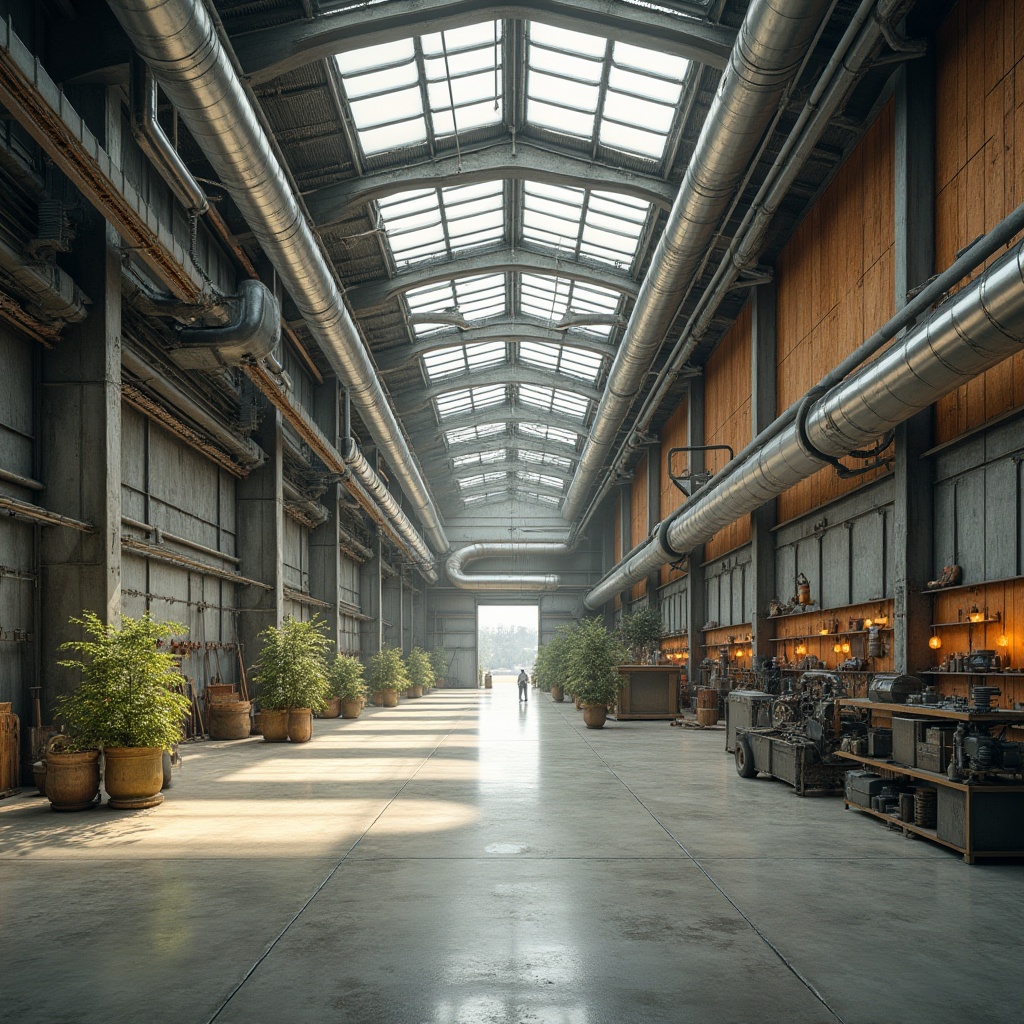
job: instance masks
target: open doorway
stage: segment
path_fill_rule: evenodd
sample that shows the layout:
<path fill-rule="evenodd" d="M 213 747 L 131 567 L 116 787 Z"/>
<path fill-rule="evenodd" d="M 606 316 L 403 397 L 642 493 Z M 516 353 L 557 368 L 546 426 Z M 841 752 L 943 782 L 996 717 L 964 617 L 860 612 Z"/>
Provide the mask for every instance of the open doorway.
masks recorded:
<path fill-rule="evenodd" d="M 500 683 L 514 683 L 519 672 L 524 667 L 529 674 L 536 658 L 538 638 L 539 610 L 538 605 L 479 605 L 477 609 L 477 640 L 478 664 L 481 674 L 491 673 L 494 686 Z"/>

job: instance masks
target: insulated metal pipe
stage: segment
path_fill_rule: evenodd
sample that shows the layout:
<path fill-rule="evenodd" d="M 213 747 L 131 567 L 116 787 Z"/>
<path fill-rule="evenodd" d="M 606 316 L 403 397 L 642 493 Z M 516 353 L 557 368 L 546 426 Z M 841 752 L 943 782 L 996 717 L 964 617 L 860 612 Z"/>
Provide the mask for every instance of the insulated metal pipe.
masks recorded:
<path fill-rule="evenodd" d="M 641 388 L 720 220 L 788 85 L 797 71 L 830 4 L 828 0 L 752 0 L 684 178 L 623 337 L 562 510 L 564 519 L 577 518 L 638 392 Z"/>
<path fill-rule="evenodd" d="M 553 574 L 537 574 L 507 573 L 467 575 L 463 570 L 467 563 L 487 557 L 520 557 L 533 555 L 562 556 L 571 553 L 572 547 L 565 542 L 481 542 L 457 549 L 447 560 L 446 571 L 449 579 L 455 586 L 468 590 L 544 592 L 557 589 L 561 583 L 560 576 Z"/>
<path fill-rule="evenodd" d="M 177 110 L 266 253 L 337 374 L 350 393 L 363 421 L 408 495 L 433 546 L 440 552 L 447 551 L 448 541 L 430 493 L 398 425 L 369 354 L 346 307 L 332 273 L 305 218 L 203 4 L 194 0 L 108 0 L 109 6 Z"/>
<path fill-rule="evenodd" d="M 668 561 L 663 546 L 676 558 L 711 539 L 718 531 L 818 471 L 829 457 L 838 458 L 862 447 L 928 407 L 944 395 L 1017 352 L 1024 346 L 1024 243 L 1019 243 L 987 270 L 869 364 L 817 398 L 807 400 L 793 421 L 758 448 L 732 463 L 732 472 L 712 482 L 658 529 L 665 545 L 651 543 L 617 567 L 583 599 L 588 608 L 597 608 Z"/>

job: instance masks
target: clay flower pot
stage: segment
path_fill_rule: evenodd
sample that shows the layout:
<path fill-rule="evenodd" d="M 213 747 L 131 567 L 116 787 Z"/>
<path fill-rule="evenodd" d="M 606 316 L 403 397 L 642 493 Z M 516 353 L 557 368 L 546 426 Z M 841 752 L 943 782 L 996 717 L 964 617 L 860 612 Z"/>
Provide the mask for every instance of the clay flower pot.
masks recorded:
<path fill-rule="evenodd" d="M 247 738 L 250 734 L 250 720 L 251 702 L 240 701 L 215 701 L 210 704 L 208 716 L 208 731 L 211 739 L 228 740 Z"/>
<path fill-rule="evenodd" d="M 287 735 L 290 742 L 301 743 L 310 741 L 313 734 L 312 710 L 308 708 L 293 708 L 288 711 L 287 726 Z"/>
<path fill-rule="evenodd" d="M 318 717 L 325 719 L 332 719 L 340 717 L 342 713 L 342 699 L 339 697 L 332 697 L 327 700 L 324 709 L 320 712 Z"/>
<path fill-rule="evenodd" d="M 353 719 L 358 718 L 361 712 L 363 705 L 362 699 L 356 698 L 357 699 L 346 700 L 342 700 L 341 716 L 346 719 Z"/>
<path fill-rule="evenodd" d="M 157 806 L 165 800 L 161 792 L 164 783 L 163 760 L 163 750 L 159 747 L 106 747 L 104 751 L 104 786 L 109 797 L 109 806 L 116 809 L 139 809 Z"/>
<path fill-rule="evenodd" d="M 399 691 L 396 689 L 385 689 L 387 690 L 378 691 L 373 694 L 373 701 L 375 706 L 392 708 L 398 706 L 399 698 Z"/>
<path fill-rule="evenodd" d="M 550 691 L 551 699 L 556 702 L 562 702 L 564 698 L 564 694 L 563 687 L 555 685 L 551 685 Z"/>
<path fill-rule="evenodd" d="M 285 710 L 263 710 L 260 716 L 260 725 L 265 742 L 285 742 L 288 738 L 288 724 L 289 712 Z"/>
<path fill-rule="evenodd" d="M 413 684 L 406 692 L 406 696 L 411 699 L 423 697 L 423 686 L 420 684 Z"/>
<path fill-rule="evenodd" d="M 592 704 L 583 706 L 583 718 L 586 727 L 592 729 L 598 729 L 603 727 L 607 718 L 607 707 L 604 705 Z"/>
<path fill-rule="evenodd" d="M 64 753 L 49 750 L 46 754 L 44 783 L 46 796 L 50 801 L 52 810 L 67 811 L 82 810 L 93 806 L 99 789 L 100 775 L 98 750 L 89 750 L 84 752 Z"/>

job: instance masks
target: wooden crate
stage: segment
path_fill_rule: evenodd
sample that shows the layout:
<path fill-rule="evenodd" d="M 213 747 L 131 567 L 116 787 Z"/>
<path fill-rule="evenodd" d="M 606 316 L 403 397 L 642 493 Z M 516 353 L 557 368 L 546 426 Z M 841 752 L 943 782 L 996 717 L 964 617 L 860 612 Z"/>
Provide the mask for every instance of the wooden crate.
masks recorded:
<path fill-rule="evenodd" d="M 20 723 L 17 715 L 9 710 L 0 710 L 0 797 L 8 796 L 20 788 Z M 10 705 L 4 705 L 9 709 Z"/>

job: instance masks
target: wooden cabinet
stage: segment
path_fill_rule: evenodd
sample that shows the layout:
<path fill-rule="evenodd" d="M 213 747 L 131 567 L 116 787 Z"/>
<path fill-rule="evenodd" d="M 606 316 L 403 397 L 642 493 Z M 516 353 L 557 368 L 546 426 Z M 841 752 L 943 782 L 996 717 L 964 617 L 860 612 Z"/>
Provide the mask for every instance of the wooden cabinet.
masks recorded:
<path fill-rule="evenodd" d="M 617 710 L 613 717 L 619 720 L 660 720 L 676 718 L 678 712 L 678 698 L 680 673 L 678 668 L 666 665 L 632 666 L 619 666 L 618 670 L 623 679 Z"/>

